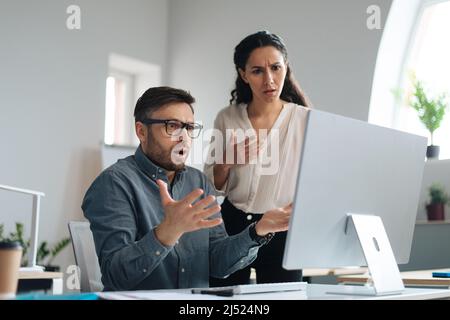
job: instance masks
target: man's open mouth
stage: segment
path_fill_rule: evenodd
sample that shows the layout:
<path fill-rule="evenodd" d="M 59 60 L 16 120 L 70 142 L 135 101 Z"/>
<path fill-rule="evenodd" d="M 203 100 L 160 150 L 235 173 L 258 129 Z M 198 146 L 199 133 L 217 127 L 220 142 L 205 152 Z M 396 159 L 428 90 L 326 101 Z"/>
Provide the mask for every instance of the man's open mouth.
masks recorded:
<path fill-rule="evenodd" d="M 189 150 L 187 147 L 175 147 L 172 152 L 172 154 L 176 155 L 177 156 L 183 157 L 187 155 Z"/>

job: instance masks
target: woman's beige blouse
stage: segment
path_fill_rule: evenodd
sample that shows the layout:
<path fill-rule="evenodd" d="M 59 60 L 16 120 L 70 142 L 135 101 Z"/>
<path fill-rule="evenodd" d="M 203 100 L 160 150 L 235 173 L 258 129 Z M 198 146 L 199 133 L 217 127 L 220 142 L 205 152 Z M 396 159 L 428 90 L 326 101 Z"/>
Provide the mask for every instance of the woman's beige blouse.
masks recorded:
<path fill-rule="evenodd" d="M 235 166 L 231 170 L 227 181 L 221 190 L 217 190 L 218 195 L 226 196 L 235 207 L 247 213 L 263 213 L 271 209 L 285 206 L 293 201 L 300 158 L 301 154 L 308 109 L 292 103 L 286 103 L 283 108 L 269 133 L 266 139 L 260 141 L 260 149 L 257 163 Z M 226 129 L 250 129 L 254 131 L 248 116 L 246 104 L 228 106 L 220 111 L 215 120 L 214 126 L 226 137 Z M 214 161 L 210 154 L 204 168 L 204 172 L 213 183 L 213 171 Z"/>

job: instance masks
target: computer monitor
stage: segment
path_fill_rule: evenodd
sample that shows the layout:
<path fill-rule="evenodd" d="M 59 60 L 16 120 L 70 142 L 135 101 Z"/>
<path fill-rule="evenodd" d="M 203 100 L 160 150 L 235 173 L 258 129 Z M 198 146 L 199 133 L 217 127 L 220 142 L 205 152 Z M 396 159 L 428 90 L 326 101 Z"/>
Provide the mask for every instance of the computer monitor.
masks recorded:
<path fill-rule="evenodd" d="M 368 265 L 356 232 L 348 229 L 348 214 L 374 215 L 380 217 L 383 223 L 397 263 L 408 263 L 417 211 L 426 152 L 427 138 L 371 124 L 361 121 L 317 110 L 310 110 L 307 118 L 301 159 L 299 165 L 295 196 L 284 254 L 283 267 L 288 270 L 307 268 L 328 268 L 348 266 L 363 266 Z"/>

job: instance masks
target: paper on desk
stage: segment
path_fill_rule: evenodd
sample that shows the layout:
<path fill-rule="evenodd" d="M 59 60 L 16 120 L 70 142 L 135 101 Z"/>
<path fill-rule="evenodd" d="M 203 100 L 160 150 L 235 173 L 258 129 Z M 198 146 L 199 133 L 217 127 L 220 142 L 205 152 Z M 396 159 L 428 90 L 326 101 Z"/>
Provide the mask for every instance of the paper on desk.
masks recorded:
<path fill-rule="evenodd" d="M 127 292 L 104 292 L 98 293 L 99 297 L 103 299 L 114 300 L 222 300 L 225 298 L 220 296 L 210 295 L 202 295 L 187 293 L 168 292 L 148 291 L 131 291 Z"/>

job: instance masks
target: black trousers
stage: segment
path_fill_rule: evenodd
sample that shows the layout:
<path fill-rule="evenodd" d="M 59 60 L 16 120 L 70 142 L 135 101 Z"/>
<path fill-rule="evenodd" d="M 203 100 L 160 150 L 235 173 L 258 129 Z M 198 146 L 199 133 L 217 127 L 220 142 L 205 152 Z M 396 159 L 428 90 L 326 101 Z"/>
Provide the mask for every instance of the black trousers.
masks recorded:
<path fill-rule="evenodd" d="M 251 267 L 256 270 L 257 283 L 292 282 L 301 281 L 302 277 L 302 270 L 286 270 L 282 268 L 282 263 L 286 238 L 287 232 L 277 232 L 269 243 L 259 248 L 257 259 L 250 265 L 243 269 L 237 271 L 225 279 L 221 279 L 210 277 L 210 287 L 237 285 L 250 283 L 250 279 Z M 246 213 L 234 207 L 226 197 L 221 206 L 222 216 L 226 230 L 229 235 L 233 235 L 239 233 L 252 223 L 261 219 L 262 215 L 256 214 Z"/>

